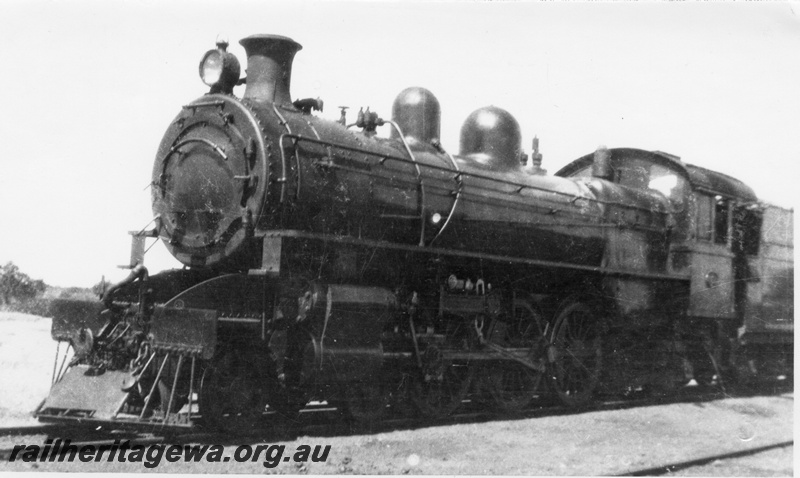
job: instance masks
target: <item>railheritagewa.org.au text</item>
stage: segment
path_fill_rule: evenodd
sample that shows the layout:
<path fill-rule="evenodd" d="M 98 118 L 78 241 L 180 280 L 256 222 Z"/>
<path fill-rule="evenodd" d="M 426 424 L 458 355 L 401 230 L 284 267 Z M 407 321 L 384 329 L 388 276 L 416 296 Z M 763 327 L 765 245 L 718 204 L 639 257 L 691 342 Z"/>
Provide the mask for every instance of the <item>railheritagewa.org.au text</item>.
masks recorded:
<path fill-rule="evenodd" d="M 304 463 L 315 462 L 327 462 L 331 445 L 299 445 L 292 450 L 284 445 L 267 444 L 245 445 L 236 446 L 231 454 L 221 445 L 200 445 L 136 444 L 126 440 L 116 440 L 111 444 L 102 445 L 80 444 L 72 444 L 70 440 L 48 439 L 44 445 L 15 445 L 8 457 L 8 462 L 101 462 L 140 463 L 147 468 L 156 468 L 164 461 L 172 463 L 177 462 L 195 463 L 260 462 L 267 468 L 273 468 L 282 462 Z"/>

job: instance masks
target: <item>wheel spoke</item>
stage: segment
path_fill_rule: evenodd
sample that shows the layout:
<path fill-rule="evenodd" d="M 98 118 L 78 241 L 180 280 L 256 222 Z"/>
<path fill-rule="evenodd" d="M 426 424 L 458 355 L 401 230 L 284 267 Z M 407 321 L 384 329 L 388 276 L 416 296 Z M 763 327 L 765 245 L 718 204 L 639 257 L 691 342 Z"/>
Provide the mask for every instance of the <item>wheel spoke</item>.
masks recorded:
<path fill-rule="evenodd" d="M 523 365 L 515 362 L 508 362 L 498 367 L 489 369 L 485 371 L 486 376 L 484 381 L 496 404 L 502 409 L 509 412 L 517 412 L 529 404 L 535 396 L 539 388 L 543 374 L 538 371 L 529 369 Z M 499 345 L 528 349 L 528 359 L 537 360 L 544 349 L 544 339 L 541 333 L 541 316 L 531 305 L 524 301 L 518 299 L 514 304 L 514 312 L 510 323 L 506 324 L 502 340 L 494 339 Z"/>
<path fill-rule="evenodd" d="M 570 406 L 577 406 L 585 404 L 590 400 L 598 381 L 600 366 L 601 348 L 600 339 L 597 333 L 597 325 L 589 305 L 579 302 L 572 302 L 563 307 L 555 322 L 556 326 L 553 336 L 556 347 L 561 351 L 552 365 L 554 370 L 553 375 L 555 379 L 553 383 L 556 391 L 564 403 Z"/>
<path fill-rule="evenodd" d="M 208 364 L 203 375 L 200 391 L 200 411 L 205 422 L 215 428 L 231 433 L 254 429 L 266 407 L 264 380 L 256 374 L 257 367 L 247 367 L 246 354 L 249 349 L 242 347 L 237 348 L 231 347 L 223 351 Z"/>
<path fill-rule="evenodd" d="M 412 393 L 413 400 L 422 414 L 429 417 L 440 418 L 448 415 L 456 409 L 466 396 L 472 382 L 473 368 L 466 365 L 453 364 L 443 358 L 443 352 L 431 345 L 422 356 L 431 361 L 426 365 L 428 370 L 443 370 L 442 378 L 432 377 L 427 381 L 422 377 L 418 377 L 413 384 Z"/>

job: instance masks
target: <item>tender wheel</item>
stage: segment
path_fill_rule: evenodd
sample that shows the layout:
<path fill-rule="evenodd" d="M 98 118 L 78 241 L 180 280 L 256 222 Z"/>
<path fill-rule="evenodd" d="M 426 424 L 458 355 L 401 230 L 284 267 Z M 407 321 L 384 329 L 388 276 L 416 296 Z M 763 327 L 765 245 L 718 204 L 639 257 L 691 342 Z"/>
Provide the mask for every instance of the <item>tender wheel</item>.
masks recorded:
<path fill-rule="evenodd" d="M 704 336 L 695 338 L 689 345 L 689 357 L 692 368 L 692 376 L 700 387 L 712 387 L 718 383 L 717 368 L 715 365 L 717 348 L 714 343 L 713 339 Z"/>
<path fill-rule="evenodd" d="M 710 358 L 703 358 L 692 363 L 693 369 L 693 376 L 698 385 L 702 387 L 712 387 L 717 384 L 716 378 L 717 378 L 713 364 Z"/>
<path fill-rule="evenodd" d="M 262 363 L 268 361 L 258 359 L 247 347 L 238 346 L 227 348 L 219 353 L 206 367 L 203 374 L 199 397 L 200 412 L 205 423 L 215 429 L 230 433 L 240 433 L 254 430 L 258 427 L 267 404 L 266 383 L 262 375 L 265 370 Z"/>
<path fill-rule="evenodd" d="M 688 383 L 687 376 L 687 368 L 691 368 L 687 357 L 679 349 L 678 344 L 673 341 L 663 340 L 658 340 L 647 349 L 653 357 L 652 367 L 649 378 L 648 388 L 657 396 L 668 396 L 673 394 Z"/>
<path fill-rule="evenodd" d="M 431 418 L 442 418 L 454 412 L 466 396 L 469 390 L 473 377 L 473 368 L 466 364 L 454 363 L 445 359 L 443 353 L 438 347 L 430 345 L 423 354 L 423 370 L 421 376 L 417 377 L 412 386 L 412 398 L 419 411 L 425 416 Z"/>
<path fill-rule="evenodd" d="M 556 319 L 550 352 L 552 384 L 555 392 L 564 404 L 571 407 L 579 407 L 589 403 L 598 384 L 602 363 L 601 326 L 589 305 L 582 302 L 571 302 L 562 308 Z"/>
<path fill-rule="evenodd" d="M 516 412 L 521 410 L 531 402 L 537 393 L 543 376 L 542 372 L 528 368 L 521 364 L 509 361 L 503 363 L 501 367 L 490 368 L 486 373 L 486 385 L 494 401 L 498 407 L 507 412 Z M 501 322 L 496 324 L 490 340 L 500 346 L 513 349 L 527 349 L 527 359 L 533 361 L 540 360 L 544 344 L 541 325 L 541 315 L 525 301 L 518 300 L 514 304 L 514 311 L 512 319 L 508 322 Z"/>

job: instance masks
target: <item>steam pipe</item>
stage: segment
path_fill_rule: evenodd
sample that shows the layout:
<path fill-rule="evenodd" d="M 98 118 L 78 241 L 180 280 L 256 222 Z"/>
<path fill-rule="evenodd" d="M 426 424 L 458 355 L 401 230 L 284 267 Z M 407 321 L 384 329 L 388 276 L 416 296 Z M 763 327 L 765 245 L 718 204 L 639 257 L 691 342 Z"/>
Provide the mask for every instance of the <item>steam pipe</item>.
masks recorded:
<path fill-rule="evenodd" d="M 130 274 L 124 279 L 108 288 L 105 292 L 102 298 L 102 301 L 107 308 L 112 308 L 113 300 L 113 295 L 121 288 L 133 282 L 137 279 L 141 278 L 142 280 L 146 280 L 149 276 L 148 270 L 144 265 L 140 263 L 132 269 Z"/>

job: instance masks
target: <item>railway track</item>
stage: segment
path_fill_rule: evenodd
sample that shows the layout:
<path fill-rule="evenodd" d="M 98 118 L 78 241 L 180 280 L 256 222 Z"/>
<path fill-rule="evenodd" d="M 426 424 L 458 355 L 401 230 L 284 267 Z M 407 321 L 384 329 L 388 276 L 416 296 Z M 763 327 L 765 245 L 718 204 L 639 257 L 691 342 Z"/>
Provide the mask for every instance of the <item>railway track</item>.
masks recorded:
<path fill-rule="evenodd" d="M 410 417 L 394 417 L 371 424 L 344 420 L 342 412 L 323 403 L 313 404 L 301 413 L 299 419 L 289 426 L 269 414 L 265 414 L 262 431 L 248 435 L 228 436 L 206 432 L 201 427 L 183 432 L 169 434 L 156 431 L 142 432 L 118 430 L 99 430 L 49 425 L 0 428 L 0 436 L 6 437 L 0 443 L 0 462 L 6 462 L 14 447 L 21 444 L 42 446 L 47 439 L 69 439 L 72 445 L 101 447 L 113 445 L 115 441 L 127 442 L 131 445 L 221 445 L 236 447 L 248 445 L 315 440 L 325 442 L 330 439 L 339 444 L 335 449 L 354 457 L 352 449 L 342 443 L 374 443 L 377 435 L 389 432 L 392 437 L 403 436 L 401 450 L 415 450 L 411 437 L 426 437 L 446 433 L 450 425 L 478 424 L 486 423 L 487 430 L 518 430 L 528 428 L 528 424 L 513 425 L 515 420 L 564 415 L 579 415 L 584 412 L 621 410 L 642 408 L 642 412 L 634 411 L 635 415 L 650 416 L 661 411 L 644 411 L 646 407 L 683 403 L 700 405 L 724 397 L 717 390 L 689 390 L 665 400 L 657 397 L 640 397 L 605 400 L 581 411 L 550 405 L 535 407 L 516 414 L 507 414 L 481 409 L 480 404 L 472 402 L 463 402 L 462 413 L 435 421 Z M 607 460 L 601 467 L 593 468 L 592 460 L 584 461 L 579 456 L 554 458 L 543 469 L 557 472 L 558 468 L 552 468 L 552 463 L 573 461 L 582 470 L 606 470 L 626 476 L 656 476 L 696 468 L 707 470 L 712 468 L 702 468 L 718 461 L 727 467 L 726 461 L 753 455 L 792 446 L 794 441 L 782 441 L 792 437 L 785 436 L 748 444 L 753 448 L 743 449 L 731 449 L 712 455 L 673 463 L 669 457 L 692 457 L 691 450 L 687 448 L 684 453 L 678 445 L 668 453 L 649 454 L 650 458 L 640 462 L 637 469 L 622 469 Z M 574 440 L 574 436 L 567 434 L 563 438 L 557 433 L 551 436 L 553 440 Z M 595 419 L 564 416 L 566 423 Z M 629 453 L 626 449 L 609 448 L 605 453 Z M 553 433 L 552 424 L 559 421 L 545 420 Z M 361 463 L 363 470 L 370 470 L 372 465 Z M 510 451 L 509 459 L 515 459 L 517 451 Z M 51 465 L 48 469 L 56 470 L 63 467 Z M 779 455 L 786 456 L 786 452 L 778 451 Z M 385 456 L 380 463 L 387 463 Z M 28 465 L 19 463 L 26 470 Z M 619 417 L 630 416 L 629 412 Z M 491 422 L 500 422 L 499 427 Z M 385 443 L 395 443 L 390 439 Z M 396 445 L 392 444 L 393 454 Z"/>
<path fill-rule="evenodd" d="M 793 446 L 793 440 L 756 447 L 749 449 L 712 455 L 685 461 L 634 470 L 614 476 L 660 476 L 676 472 L 709 464 L 719 460 L 725 460 L 755 455 L 771 450 Z"/>
<path fill-rule="evenodd" d="M 731 397 L 719 390 L 693 388 L 689 387 L 669 397 L 637 396 L 621 398 L 609 398 L 579 410 L 551 404 L 536 406 L 517 413 L 506 413 L 484 408 L 476 401 L 464 401 L 460 413 L 436 420 L 404 416 L 393 416 L 376 422 L 364 423 L 345 420 L 341 411 L 324 403 L 312 403 L 301 412 L 297 420 L 289 423 L 266 414 L 261 428 L 251 434 L 236 435 L 237 443 L 265 441 L 288 441 L 300 436 L 343 436 L 440 426 L 486 422 L 500 420 L 513 420 L 565 415 L 595 411 L 608 411 L 674 404 L 706 402 Z M 43 424 L 39 425 L 0 428 L 0 437 L 12 438 L 15 442 L 20 437 L 37 437 L 35 441 L 43 443 L 46 439 L 69 438 L 74 445 L 112 445 L 115 440 L 127 440 L 131 443 L 143 445 L 161 443 L 178 444 L 201 443 L 228 443 L 232 437 L 198 428 L 189 430 L 159 430 L 151 428 L 146 431 L 128 430 L 98 429 L 86 426 L 72 426 L 60 424 Z M 662 465 L 626 472 L 624 476 L 658 475 L 711 462 L 715 460 L 760 453 L 770 449 L 791 446 L 794 442 L 782 442 L 766 446 L 677 463 Z M 0 449 L 0 462 L 7 460 L 13 448 Z"/>
<path fill-rule="evenodd" d="M 600 400 L 589 406 L 577 409 L 554 404 L 542 404 L 512 413 L 487 408 L 476 400 L 467 400 L 462 404 L 461 411 L 446 417 L 435 419 L 397 415 L 373 422 L 363 423 L 345 419 L 341 410 L 322 402 L 312 402 L 299 414 L 298 418 L 290 423 L 279 423 L 269 414 L 265 414 L 263 425 L 255 435 L 263 437 L 266 431 L 276 431 L 280 435 L 300 433 L 309 434 L 333 435 L 358 433 L 367 430 L 374 432 L 399 429 L 406 429 L 462 423 L 472 423 L 496 420 L 523 419 L 599 411 L 617 410 L 682 403 L 702 402 L 732 397 L 720 391 L 688 387 L 671 396 L 633 396 Z M 63 437 L 67 433 L 73 438 L 84 438 L 97 437 L 98 444 L 107 437 L 111 440 L 122 437 L 128 439 L 143 438 L 150 439 L 156 437 L 184 442 L 191 438 L 220 438 L 220 434 L 203 430 L 201 421 L 200 429 L 180 430 L 171 429 L 161 430 L 149 424 L 146 429 L 125 428 L 115 429 L 101 429 L 86 425 L 76 426 L 69 424 L 41 423 L 43 424 L 0 428 L 0 437 L 33 436 Z"/>

